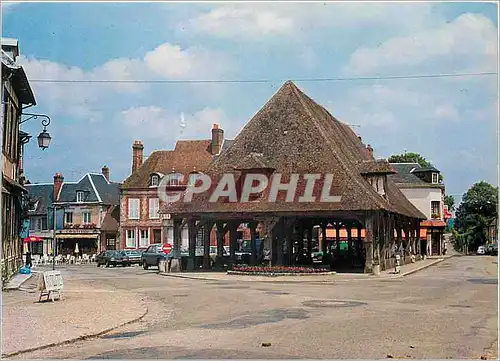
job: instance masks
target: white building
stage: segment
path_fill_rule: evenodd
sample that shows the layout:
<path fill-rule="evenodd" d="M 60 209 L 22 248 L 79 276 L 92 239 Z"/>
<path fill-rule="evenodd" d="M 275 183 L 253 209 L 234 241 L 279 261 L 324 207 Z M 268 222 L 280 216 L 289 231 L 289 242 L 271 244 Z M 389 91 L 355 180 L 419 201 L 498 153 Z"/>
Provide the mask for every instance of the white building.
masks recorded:
<path fill-rule="evenodd" d="M 440 171 L 433 167 L 422 167 L 417 163 L 391 163 L 391 165 L 397 173 L 390 176 L 402 192 L 414 206 L 427 216 L 427 220 L 421 222 L 421 228 L 420 235 L 422 250 L 426 250 L 428 255 L 441 255 L 445 246 L 443 234 L 446 224 L 444 221 L 444 195 L 445 187 L 439 178 Z"/>

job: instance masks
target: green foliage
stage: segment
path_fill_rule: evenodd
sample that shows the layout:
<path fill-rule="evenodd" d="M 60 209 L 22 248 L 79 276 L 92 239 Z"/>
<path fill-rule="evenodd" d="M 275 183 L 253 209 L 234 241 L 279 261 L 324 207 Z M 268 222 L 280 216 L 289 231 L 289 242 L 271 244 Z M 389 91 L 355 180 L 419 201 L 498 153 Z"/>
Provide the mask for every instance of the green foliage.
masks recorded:
<path fill-rule="evenodd" d="M 418 153 L 412 152 L 405 152 L 405 153 L 393 155 L 388 158 L 389 163 L 417 163 L 422 167 L 432 167 L 433 165 L 429 162 L 422 156 Z M 439 181 L 442 182 L 444 178 L 440 173 L 439 176 Z"/>
<path fill-rule="evenodd" d="M 498 188 L 494 187 L 490 184 L 486 182 L 478 182 L 471 187 L 463 197 L 462 201 L 457 210 L 455 223 L 456 235 L 453 236 L 458 242 L 462 250 L 466 245 L 470 250 L 474 250 L 480 246 L 488 243 L 488 228 L 498 216 Z"/>
<path fill-rule="evenodd" d="M 444 203 L 448 206 L 448 210 L 451 212 L 455 210 L 455 205 L 454 207 L 455 202 L 454 197 L 450 195 L 445 195 L 444 199 Z"/>
<path fill-rule="evenodd" d="M 391 163 L 411 163 L 415 162 L 417 163 L 422 167 L 430 167 L 433 165 L 429 162 L 423 157 L 420 154 L 412 152 L 408 152 L 402 154 L 394 155 L 390 156 L 388 160 Z"/>

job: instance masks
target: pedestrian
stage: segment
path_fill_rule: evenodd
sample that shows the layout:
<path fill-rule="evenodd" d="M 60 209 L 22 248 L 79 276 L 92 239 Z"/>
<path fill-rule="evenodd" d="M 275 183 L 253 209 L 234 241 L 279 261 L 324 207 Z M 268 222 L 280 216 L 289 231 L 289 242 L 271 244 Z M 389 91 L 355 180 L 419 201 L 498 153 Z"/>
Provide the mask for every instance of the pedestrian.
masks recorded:
<path fill-rule="evenodd" d="M 32 263 L 31 252 L 28 250 L 26 253 L 26 266 L 27 268 L 31 268 L 32 267 Z"/>

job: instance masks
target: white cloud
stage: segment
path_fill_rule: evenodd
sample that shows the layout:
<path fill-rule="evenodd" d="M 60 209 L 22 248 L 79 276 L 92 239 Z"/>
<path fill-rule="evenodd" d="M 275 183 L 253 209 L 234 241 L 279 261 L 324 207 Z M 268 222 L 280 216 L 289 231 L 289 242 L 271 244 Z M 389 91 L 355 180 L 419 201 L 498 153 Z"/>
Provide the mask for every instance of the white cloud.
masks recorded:
<path fill-rule="evenodd" d="M 113 59 L 101 65 L 89 70 L 83 70 L 82 68 L 34 58 L 19 57 L 19 63 L 24 66 L 29 79 L 46 80 L 58 80 L 75 81 L 67 83 L 33 82 L 32 85 L 39 104 L 42 104 L 52 112 L 84 118 L 95 121 L 103 119 L 102 110 L 109 106 L 106 100 L 117 99 L 116 93 L 132 95 L 139 97 L 145 94 L 149 89 L 150 85 L 143 83 L 85 83 L 85 81 L 111 80 L 120 81 L 162 79 L 176 79 L 216 78 L 231 68 L 229 58 L 200 47 L 182 49 L 178 46 L 166 43 L 159 46 L 146 54 L 143 59 L 123 58 Z"/>
<path fill-rule="evenodd" d="M 276 3 L 272 4 L 252 3 L 233 5 L 220 5 L 179 24 L 178 29 L 196 34 L 209 35 L 225 38 L 231 38 L 261 41 L 263 36 L 276 35 L 296 36 L 308 30 L 324 28 L 348 30 L 355 29 L 365 26 L 381 26 L 385 28 L 401 28 L 410 29 L 427 24 L 434 17 L 429 17 L 432 9 L 432 4 L 348 3 Z"/>
<path fill-rule="evenodd" d="M 218 123 L 226 132 L 227 130 L 226 126 L 230 126 L 228 119 L 224 111 L 220 108 L 211 108 L 207 107 L 193 113 L 188 113 L 184 114 L 185 127 L 182 130 L 181 123 L 181 114 L 177 114 L 164 108 L 156 106 L 143 106 L 139 107 L 132 107 L 121 112 L 115 118 L 115 122 L 125 127 L 126 132 L 137 138 L 157 144 L 161 148 L 162 143 L 164 148 L 173 141 L 181 139 L 209 139 L 211 135 L 210 131 L 214 123 Z"/>
<path fill-rule="evenodd" d="M 402 70 L 407 74 L 412 72 L 408 70 L 427 68 L 434 69 L 433 73 L 439 72 L 468 71 L 474 72 L 485 71 L 495 71 L 497 64 L 497 53 L 498 49 L 497 34 L 497 29 L 490 19 L 482 15 L 468 13 L 460 16 L 450 23 L 445 23 L 438 27 L 422 30 L 407 36 L 395 37 L 386 41 L 378 47 L 363 47 L 356 50 L 351 56 L 347 72 L 351 74 L 373 74 L 385 71 L 390 71 L 392 75 L 395 71 Z"/>

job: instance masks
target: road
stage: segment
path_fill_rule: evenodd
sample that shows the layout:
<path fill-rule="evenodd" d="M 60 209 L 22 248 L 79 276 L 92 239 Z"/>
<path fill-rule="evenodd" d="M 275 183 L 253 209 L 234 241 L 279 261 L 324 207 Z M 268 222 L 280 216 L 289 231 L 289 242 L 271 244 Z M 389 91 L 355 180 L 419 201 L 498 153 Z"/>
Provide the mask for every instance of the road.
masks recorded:
<path fill-rule="evenodd" d="M 148 304 L 148 314 L 142 321 L 122 328 L 102 337 L 20 355 L 16 358 L 76 358 L 80 359 L 99 358 L 186 358 L 261 358 L 385 358 L 389 355 L 395 358 L 480 358 L 497 340 L 497 259 L 489 256 L 453 257 L 413 275 L 391 280 L 354 280 L 326 284 L 319 282 L 310 283 L 206 281 L 160 276 L 153 270 L 145 271 L 140 268 L 123 268 L 69 267 L 64 270 L 67 283 L 74 278 L 96 286 L 131 290 L 145 296 Z M 263 347 L 262 343 L 270 343 L 270 347 Z"/>

